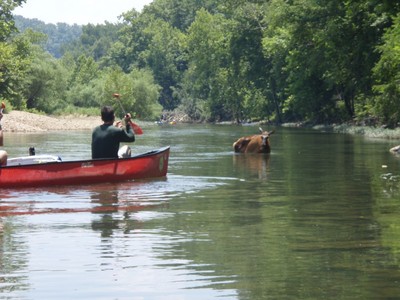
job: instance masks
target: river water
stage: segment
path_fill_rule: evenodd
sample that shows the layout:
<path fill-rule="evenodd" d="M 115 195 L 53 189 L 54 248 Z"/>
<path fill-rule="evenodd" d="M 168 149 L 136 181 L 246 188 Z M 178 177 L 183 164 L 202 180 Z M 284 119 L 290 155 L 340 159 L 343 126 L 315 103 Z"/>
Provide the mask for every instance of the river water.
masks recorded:
<path fill-rule="evenodd" d="M 143 136 L 138 136 L 133 148 L 138 153 L 171 144 L 169 170 L 166 178 L 99 185 L 18 189 L 4 189 L 0 191 L 0 223 L 3 228 L 0 234 L 0 299 L 269 299 L 394 299 L 400 296 L 400 159 L 387 150 L 397 143 L 392 141 L 367 139 L 362 137 L 316 131 L 311 129 L 277 128 L 271 139 L 271 155 L 234 155 L 231 146 L 235 138 L 257 132 L 257 126 L 204 125 L 146 126 Z M 37 154 L 57 154 L 65 160 L 90 158 L 90 131 L 31 134 L 7 134 L 4 139 L 10 156 L 26 155 L 30 146 L 35 146 Z"/>

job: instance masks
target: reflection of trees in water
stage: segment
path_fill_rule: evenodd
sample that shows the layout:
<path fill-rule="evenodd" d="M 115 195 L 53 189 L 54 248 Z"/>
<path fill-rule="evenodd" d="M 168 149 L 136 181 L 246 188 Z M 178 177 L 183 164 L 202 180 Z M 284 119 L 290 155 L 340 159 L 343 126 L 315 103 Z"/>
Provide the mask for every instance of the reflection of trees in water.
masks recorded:
<path fill-rule="evenodd" d="M 26 267 L 27 263 L 27 258 L 17 254 L 23 252 L 27 247 L 26 243 L 25 243 L 14 236 L 14 229 L 12 223 L 4 222 L 0 217 L 0 226 L 2 227 L 0 230 L 0 294 L 6 294 L 12 291 L 24 290 L 28 288 L 27 279 L 26 281 L 27 276 L 22 275 L 18 275 L 20 270 Z"/>
<path fill-rule="evenodd" d="M 146 190 L 162 185 L 163 181 L 153 181 L 132 182 L 75 187 L 48 187 L 45 193 L 38 189 L 26 190 L 20 193 L 0 191 L 0 226 L 4 226 L 0 233 L 0 295 L 4 296 L 10 293 L 31 289 L 29 281 L 30 277 L 29 270 L 30 257 L 31 253 L 28 236 L 31 232 L 25 228 L 30 216 L 43 215 L 43 221 L 46 220 L 46 215 L 84 213 L 90 214 L 93 218 L 91 225 L 92 229 L 101 234 L 101 242 L 107 252 L 108 243 L 112 243 L 114 232 L 127 234 L 143 226 L 142 220 L 134 216 L 139 211 L 156 209 L 167 205 L 162 191 L 153 196 L 158 199 L 151 198 L 151 194 Z M 86 228 L 86 224 L 74 224 L 74 226 L 82 226 Z M 22 219 L 12 216 L 24 216 Z M 21 224 L 17 223 L 22 220 Z"/>
<path fill-rule="evenodd" d="M 100 219 L 92 221 L 92 229 L 96 231 L 101 231 L 101 237 L 111 237 L 113 230 L 118 229 L 121 221 L 113 218 L 113 213 L 118 212 L 118 190 L 114 189 L 109 189 L 107 190 L 102 190 L 98 192 L 94 192 L 90 197 L 92 202 L 96 207 L 100 207 L 100 209 L 94 209 L 92 213 L 100 215 Z"/>
<path fill-rule="evenodd" d="M 111 237 L 115 230 L 121 230 L 126 234 L 140 226 L 140 222 L 131 217 L 131 214 L 148 208 L 148 206 L 134 201 L 129 201 L 126 196 L 120 199 L 118 186 L 110 186 L 110 185 L 104 188 L 100 188 L 93 192 L 90 197 L 92 205 L 92 213 L 98 216 L 98 218 L 92 221 L 92 229 L 96 231 L 100 231 L 102 237 Z M 122 218 L 120 217 L 122 212 Z"/>
<path fill-rule="evenodd" d="M 379 185 L 383 185 L 383 193 L 387 196 L 385 197 L 390 197 L 398 195 L 400 190 L 400 175 L 389 172 L 390 173 L 384 173 L 380 175 L 380 180 Z"/>
<path fill-rule="evenodd" d="M 382 212 L 382 207 L 389 204 L 386 198 L 382 203 L 379 219 L 374 216 L 374 196 L 371 187 L 371 172 L 359 156 L 341 157 L 339 152 L 327 154 L 329 159 L 316 162 L 313 158 L 314 153 L 286 155 L 285 159 L 274 157 L 274 170 L 269 181 L 255 180 L 255 176 L 268 174 L 269 160 L 254 156 L 235 155 L 233 159 L 235 175 L 243 180 L 187 196 L 180 203 L 179 211 L 187 211 L 191 213 L 178 214 L 164 222 L 165 232 L 169 234 L 176 233 L 174 241 L 160 249 L 158 255 L 167 261 L 179 260 L 191 262 L 181 267 L 204 275 L 204 282 L 217 289 L 238 289 L 240 299 L 278 299 L 284 297 L 320 299 L 325 297 L 364 298 L 377 299 L 386 285 L 390 287 L 385 295 L 389 298 L 397 294 L 400 290 L 396 283 L 400 280 L 398 269 L 398 256 L 393 259 L 389 249 L 399 250 L 400 225 L 398 197 L 393 197 L 390 209 Z M 391 224 L 382 229 L 379 224 Z M 382 239 L 387 244 L 382 248 Z"/>
<path fill-rule="evenodd" d="M 112 186 L 111 184 L 105 187 L 99 187 L 95 190 L 92 191 L 90 197 L 92 206 L 91 210 L 92 214 L 98 217 L 92 221 L 92 229 L 96 231 L 100 231 L 102 237 L 110 237 L 115 230 L 122 230 L 124 234 L 126 234 L 134 230 L 142 227 L 142 223 L 139 219 L 134 217 L 134 214 L 140 211 L 147 210 L 152 210 L 166 205 L 168 203 L 151 201 L 151 199 L 147 199 L 143 196 L 138 196 L 128 189 L 125 194 L 121 185 Z M 137 190 L 140 194 L 140 189 L 136 186 L 131 186 L 131 188 L 137 188 Z"/>
<path fill-rule="evenodd" d="M 372 187 L 374 194 L 375 201 L 374 204 L 374 216 L 378 222 L 382 237 L 382 244 L 386 249 L 390 249 L 394 261 L 393 264 L 393 268 L 398 269 L 400 265 L 400 220 L 399 216 L 400 212 L 399 196 L 400 192 L 400 175 L 398 169 L 398 165 L 396 165 L 395 169 L 379 175 L 375 175 Z M 398 159 L 400 158 L 397 154 L 394 158 Z"/>

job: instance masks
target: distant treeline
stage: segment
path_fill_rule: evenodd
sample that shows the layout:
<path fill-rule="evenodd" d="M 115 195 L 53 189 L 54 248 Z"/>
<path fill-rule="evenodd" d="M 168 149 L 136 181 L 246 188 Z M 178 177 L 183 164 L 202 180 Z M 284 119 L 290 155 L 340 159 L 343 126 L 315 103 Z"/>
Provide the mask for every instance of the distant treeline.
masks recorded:
<path fill-rule="evenodd" d="M 324 1 L 306 0 L 225 0 L 155 0 L 140 13 L 134 10 L 125 12 L 119 23 L 106 23 L 98 25 L 71 26 L 63 23 L 49 24 L 12 15 L 12 9 L 26 1 L 0 1 L 0 8 L 5 12 L 0 18 L 0 97 L 15 108 L 42 111 L 46 113 L 88 112 L 112 101 L 111 96 L 114 91 L 120 93 L 126 107 L 143 119 L 154 119 L 164 110 L 177 110 L 198 121 L 222 121 L 265 120 L 273 122 L 310 122 L 314 123 L 353 122 L 365 122 L 395 127 L 400 120 L 400 2 L 387 0 L 328 0 Z"/>
<path fill-rule="evenodd" d="M 70 25 L 66 23 L 62 23 L 52 24 L 46 23 L 37 19 L 28 19 L 21 16 L 14 16 L 15 26 L 18 30 L 18 31 L 22 33 L 30 29 L 44 34 L 47 36 L 43 44 L 43 48 L 51 54 L 56 58 L 61 58 L 65 52 L 65 47 L 74 42 L 79 40 L 82 34 L 82 26 L 78 25 Z"/>

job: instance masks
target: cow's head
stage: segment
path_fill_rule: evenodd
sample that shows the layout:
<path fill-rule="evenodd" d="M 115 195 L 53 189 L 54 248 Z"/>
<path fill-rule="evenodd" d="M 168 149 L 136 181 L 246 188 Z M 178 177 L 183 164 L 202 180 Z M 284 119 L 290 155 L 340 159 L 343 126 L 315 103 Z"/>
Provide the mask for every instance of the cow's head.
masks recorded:
<path fill-rule="evenodd" d="M 270 153 L 270 146 L 269 139 L 270 135 L 274 133 L 274 130 L 270 131 L 265 131 L 260 127 L 259 127 L 261 139 L 261 142 L 260 147 L 258 152 L 261 153 Z"/>

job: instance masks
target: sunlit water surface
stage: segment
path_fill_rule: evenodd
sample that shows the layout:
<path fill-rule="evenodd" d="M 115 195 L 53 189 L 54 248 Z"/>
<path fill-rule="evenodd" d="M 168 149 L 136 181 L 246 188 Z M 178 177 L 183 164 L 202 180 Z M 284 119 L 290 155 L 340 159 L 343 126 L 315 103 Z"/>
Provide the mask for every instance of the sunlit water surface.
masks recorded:
<path fill-rule="evenodd" d="M 271 138 L 272 155 L 235 155 L 230 147 L 236 138 L 258 132 L 257 127 L 194 125 L 182 125 L 161 127 L 146 125 L 143 136 L 138 136 L 133 148 L 138 153 L 171 144 L 169 171 L 166 178 L 109 184 L 23 189 L 4 189 L 0 191 L 0 223 L 3 228 L 0 234 L 0 299 L 296 299 L 394 299 L 400 295 L 400 159 L 387 151 L 395 142 L 321 132 L 307 129 L 275 128 L 276 132 Z M 90 158 L 90 131 L 34 134 L 6 134 L 5 141 L 10 156 L 26 155 L 29 147 L 34 145 L 37 154 L 56 154 L 67 160 Z"/>

